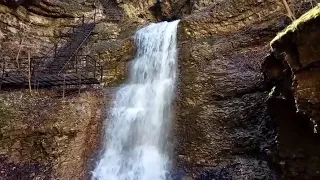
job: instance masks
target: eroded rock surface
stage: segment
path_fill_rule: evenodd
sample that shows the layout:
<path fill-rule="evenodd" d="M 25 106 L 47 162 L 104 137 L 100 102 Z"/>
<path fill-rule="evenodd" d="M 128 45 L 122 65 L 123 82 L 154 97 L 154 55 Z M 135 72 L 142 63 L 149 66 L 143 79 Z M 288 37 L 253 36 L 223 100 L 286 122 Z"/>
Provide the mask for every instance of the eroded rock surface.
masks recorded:
<path fill-rule="evenodd" d="M 320 89 L 319 82 L 320 78 L 319 53 L 316 49 L 319 49 L 319 43 L 316 42 L 320 39 L 319 24 L 319 19 L 320 11 L 318 6 L 295 21 L 276 37 L 271 43 L 273 52 L 265 61 L 264 72 L 270 84 L 274 86 L 269 103 L 270 108 L 274 117 L 277 121 L 279 125 L 278 150 L 277 158 L 283 173 L 283 179 L 320 179 L 320 151 L 318 129 L 318 125 L 320 121 L 320 102 L 319 95 Z"/>
<path fill-rule="evenodd" d="M 318 69 L 317 56 L 318 52 L 311 51 L 317 49 L 318 27 L 319 22 L 315 19 L 314 25 L 307 29 L 299 30 L 296 36 L 285 37 L 284 41 L 289 43 L 280 44 L 275 49 L 276 55 L 265 57 L 269 51 L 269 43 L 276 34 L 280 30 L 290 23 L 283 5 L 281 1 L 252 1 L 217 1 L 183 18 L 180 25 L 179 88 L 177 99 L 176 130 L 177 141 L 176 152 L 178 172 L 183 171 L 185 176 L 191 179 L 318 179 L 319 156 L 317 146 L 310 147 L 311 144 L 318 144 L 318 137 L 312 133 L 312 122 L 308 120 L 308 116 L 314 120 L 319 111 L 317 102 L 319 91 L 317 77 Z M 290 7 L 301 7 L 293 10 L 297 16 L 312 6 L 305 2 L 291 1 Z M 284 61 L 282 52 L 289 52 Z M 290 90 L 293 81 L 294 92 Z M 297 109 L 304 113 L 296 113 Z"/>
<path fill-rule="evenodd" d="M 275 125 L 267 110 L 268 90 L 264 83 L 264 79 L 260 71 L 264 56 L 269 52 L 268 42 L 286 23 L 286 17 L 282 16 L 283 8 L 281 2 L 275 1 L 224 1 L 215 4 L 211 7 L 193 14 L 182 19 L 180 28 L 179 85 L 179 93 L 177 99 L 176 130 L 177 136 L 177 166 L 186 172 L 186 176 L 192 179 L 279 179 L 278 167 L 273 163 L 271 155 L 276 148 L 276 134 L 274 130 Z"/>
<path fill-rule="evenodd" d="M 8 93 L 8 92 L 0 94 L 1 103 L 0 108 L 0 113 L 1 117 L 0 122 L 0 159 L 0 179 L 77 179 L 89 179 L 90 175 L 90 170 L 93 163 L 94 156 L 97 151 L 100 144 L 102 121 L 102 110 L 103 98 L 101 92 L 92 90 L 89 92 L 84 92 L 78 95 L 75 91 L 75 95 L 65 98 L 58 97 L 62 94 L 46 91 L 42 91 L 37 94 L 30 96 L 28 92 L 21 91 Z"/>
<path fill-rule="evenodd" d="M 67 27 L 78 24 L 81 20 L 81 18 L 84 14 L 87 18 L 93 19 L 94 7 L 92 2 L 85 2 L 82 4 L 78 1 L 62 1 L 57 0 L 53 1 L 25 1 L 18 6 L 13 7 L 9 6 L 7 2 L 0 1 L 0 38 L 1 56 L 7 58 L 15 58 L 20 47 L 21 51 L 19 56 L 25 58 L 28 50 L 32 52 L 32 56 L 42 56 L 46 54 L 49 49 L 53 47 L 54 42 L 57 42 L 59 37 Z"/>

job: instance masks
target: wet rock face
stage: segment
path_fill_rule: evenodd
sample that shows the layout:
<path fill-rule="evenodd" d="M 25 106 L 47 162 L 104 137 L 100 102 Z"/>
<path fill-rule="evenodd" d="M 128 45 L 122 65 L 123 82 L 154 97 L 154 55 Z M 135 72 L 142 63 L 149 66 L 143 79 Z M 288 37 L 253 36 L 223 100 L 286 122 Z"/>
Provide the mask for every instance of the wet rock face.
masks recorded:
<path fill-rule="evenodd" d="M 320 78 L 319 53 L 314 49 L 319 49 L 319 44 L 315 42 L 320 38 L 319 27 L 319 17 L 313 16 L 311 19 L 306 18 L 302 21 L 298 20 L 292 24 L 299 26 L 299 30 L 295 29 L 282 33 L 282 36 L 277 36 L 271 44 L 273 50 L 272 54 L 273 58 L 269 58 L 265 60 L 266 67 L 267 71 L 266 76 L 275 88 L 269 102 L 269 108 L 273 117 L 278 123 L 278 141 L 279 143 L 276 158 L 283 173 L 282 179 L 320 179 L 319 167 L 320 161 L 319 144 L 320 140 L 318 132 L 318 127 L 320 116 L 319 112 L 320 108 L 319 94 L 320 90 L 319 82 Z M 268 73 L 273 72 L 277 69 L 281 69 L 282 74 Z M 309 13 L 319 13 L 319 8 L 316 8 Z"/>
<path fill-rule="evenodd" d="M 267 108 L 265 104 L 268 94 L 263 91 L 262 78 L 259 72 L 259 61 L 267 51 L 259 48 L 246 49 L 246 54 L 241 54 L 244 52 L 233 52 L 233 55 L 222 55 L 216 58 L 200 59 L 193 64 L 193 68 L 181 71 L 181 81 L 179 85 L 180 92 L 178 100 L 178 113 L 177 117 L 178 141 L 177 149 L 179 158 L 177 161 L 179 167 L 186 168 L 190 176 L 195 178 L 204 176 L 209 179 L 212 176 L 207 176 L 203 174 L 215 172 L 217 168 L 222 168 L 232 176 L 232 179 L 243 179 L 246 177 L 250 179 L 265 179 L 266 176 L 270 179 L 276 179 L 277 175 L 276 170 L 264 157 L 271 152 L 274 145 L 275 134 L 272 131 L 273 124 L 267 112 Z M 187 66 L 193 62 L 184 60 L 182 67 Z M 201 66 L 196 66 L 200 61 L 207 61 Z M 239 169 L 243 169 L 243 171 L 233 169 L 231 165 L 235 165 Z M 266 164 L 266 167 L 255 166 L 255 164 Z M 261 175 L 254 169 L 259 167 Z M 243 158 L 245 162 L 239 163 Z M 248 59 L 248 61 L 243 62 L 243 59 Z M 193 167 L 198 167 L 195 171 Z"/>
<path fill-rule="evenodd" d="M 102 116 L 102 95 L 98 92 L 86 92 L 64 99 L 57 97 L 58 93 L 43 91 L 37 95 L 31 96 L 26 92 L 21 92 L 3 93 L 0 94 L 1 103 L 0 108 L 0 173 L 0 179 L 89 179 L 90 175 L 90 169 L 93 164 L 94 156 L 100 143 Z"/>
<path fill-rule="evenodd" d="M 223 167 L 218 167 L 213 170 L 207 170 L 206 172 L 195 178 L 193 179 L 200 180 L 224 180 L 245 179 L 262 179 L 266 180 L 277 179 L 279 178 L 274 175 L 274 172 L 270 171 L 270 167 L 268 167 L 268 163 L 265 161 L 257 161 L 256 159 L 246 158 L 245 159 L 239 158 L 238 160 L 234 162 Z"/>
<path fill-rule="evenodd" d="M 177 140 L 176 147 L 177 167 L 183 169 L 187 177 L 197 179 L 279 179 L 279 168 L 272 162 L 272 156 L 276 148 L 276 140 L 275 124 L 270 115 L 267 108 L 268 90 L 261 72 L 261 65 L 265 56 L 269 50 L 268 45 L 269 40 L 285 25 L 286 18 L 281 18 L 282 9 L 275 1 L 271 6 L 271 1 L 261 2 L 248 1 L 230 6 L 226 13 L 221 9 L 230 2 L 226 1 L 222 4 L 216 4 L 217 12 L 204 10 L 182 19 L 180 26 L 180 37 L 179 76 L 176 121 L 175 125 Z M 253 12 L 263 12 L 260 17 L 253 15 L 252 18 L 247 18 L 245 23 L 240 17 L 251 16 Z M 231 17 L 227 16 L 229 11 Z"/>
<path fill-rule="evenodd" d="M 297 110 L 303 114 L 307 115 L 312 122 L 313 120 L 316 125 L 320 120 L 319 107 L 320 97 L 319 93 L 320 87 L 319 81 L 320 75 L 320 63 L 319 59 L 320 55 L 319 50 L 320 48 L 319 43 L 316 43 L 320 38 L 319 26 L 320 18 L 316 17 L 315 19 L 312 19 L 302 24 L 298 32 L 289 32 L 281 37 L 280 39 L 273 41 L 272 46 L 274 53 L 277 57 L 281 57 L 282 53 L 283 59 L 279 58 L 278 61 L 284 60 L 288 65 L 287 70 L 293 72 L 292 81 L 293 79 L 294 97 L 296 101 Z M 319 11 L 318 8 L 315 9 Z"/>

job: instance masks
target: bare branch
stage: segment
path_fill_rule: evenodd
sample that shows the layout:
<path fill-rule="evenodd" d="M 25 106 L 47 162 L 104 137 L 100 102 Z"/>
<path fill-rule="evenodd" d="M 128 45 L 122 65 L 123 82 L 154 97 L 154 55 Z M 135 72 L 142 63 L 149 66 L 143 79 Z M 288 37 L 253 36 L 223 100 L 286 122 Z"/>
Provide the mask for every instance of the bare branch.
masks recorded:
<path fill-rule="evenodd" d="M 28 82 L 30 94 L 32 94 L 31 78 L 31 63 L 30 50 L 28 50 Z"/>
<path fill-rule="evenodd" d="M 282 0 L 283 4 L 284 5 L 287 12 L 287 15 L 292 21 L 296 19 L 293 13 L 292 12 L 292 11 L 289 6 L 286 0 Z"/>

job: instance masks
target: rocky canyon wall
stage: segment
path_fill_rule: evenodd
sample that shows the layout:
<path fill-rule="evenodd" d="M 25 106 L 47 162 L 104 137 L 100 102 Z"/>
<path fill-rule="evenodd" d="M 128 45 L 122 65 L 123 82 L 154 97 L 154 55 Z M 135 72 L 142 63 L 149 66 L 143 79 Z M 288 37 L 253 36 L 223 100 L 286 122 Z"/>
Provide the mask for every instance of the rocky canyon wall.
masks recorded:
<path fill-rule="evenodd" d="M 103 116 L 102 106 L 104 102 L 102 93 L 97 90 L 91 90 L 78 95 L 77 91 L 72 95 L 67 98 L 61 98 L 61 93 L 52 91 L 42 91 L 31 96 L 28 92 L 23 91 L 5 92 L 0 93 L 1 104 L 0 107 L 0 138 L 0 179 L 7 180 L 14 179 L 89 179 L 91 175 L 90 170 L 93 164 L 94 156 L 97 151 L 100 144 L 101 131 L 103 126 L 102 122 Z"/>
<path fill-rule="evenodd" d="M 277 159 L 280 163 L 283 174 L 283 179 L 320 179 L 319 163 L 320 151 L 318 130 L 319 116 L 319 60 L 319 52 L 315 49 L 319 49 L 318 38 L 319 40 L 319 23 L 320 5 L 302 16 L 280 33 L 271 41 L 272 53 L 265 60 L 263 67 L 263 71 L 267 81 L 273 88 L 270 98 L 269 105 L 272 114 L 279 125 L 278 130 L 278 152 Z"/>
<path fill-rule="evenodd" d="M 176 128 L 176 160 L 178 169 L 191 179 L 319 179 L 318 168 L 318 138 L 308 124 L 316 124 L 319 112 L 317 97 L 319 93 L 317 78 L 317 46 L 318 28 L 314 26 L 319 22 L 314 19 L 312 28 L 299 29 L 294 37 L 289 36 L 288 40 L 283 43 L 274 42 L 272 46 L 279 57 L 281 53 L 289 51 L 286 57 L 288 66 L 286 71 L 280 60 L 275 64 L 282 64 L 273 69 L 272 74 L 283 81 L 275 90 L 269 80 L 261 71 L 266 65 L 265 57 L 270 51 L 269 43 L 278 32 L 289 24 L 290 20 L 285 14 L 287 13 L 281 1 L 217 1 L 207 7 L 182 18 L 180 29 L 179 83 L 177 99 Z M 289 7 L 306 7 L 294 12 L 297 17 L 307 10 L 306 5 L 294 0 Z M 290 68 L 297 72 L 290 78 Z M 276 101 L 273 97 L 274 89 L 278 96 Z M 294 91 L 291 93 L 291 80 Z M 313 122 L 308 121 L 308 116 Z"/>
<path fill-rule="evenodd" d="M 103 83 L 104 87 L 115 87 L 126 80 L 127 68 L 135 53 L 133 38 L 135 31 L 151 22 L 166 20 L 181 19 L 179 27 L 179 77 L 175 105 L 174 137 L 175 141 L 174 160 L 176 162 L 173 174 L 186 179 L 271 179 L 319 179 L 319 137 L 313 133 L 319 121 L 319 75 L 317 43 L 319 36 L 317 19 L 298 33 L 293 32 L 272 43 L 273 53 L 268 56 L 270 49 L 270 41 L 291 22 L 281 0 L 187 0 L 183 1 L 173 0 L 152 1 L 148 0 L 104 0 L 97 4 L 92 0 L 78 1 L 26 1 L 22 4 L 13 6 L 4 1 L 0 1 L 0 57 L 15 58 L 20 49 L 20 56 L 25 57 L 30 50 L 33 56 L 45 55 L 55 42 L 68 42 L 61 35 L 73 25 L 81 23 L 81 16 L 92 17 L 95 7 L 99 7 L 97 23 L 93 34 L 80 52 L 95 57 L 105 68 Z M 88 179 L 90 175 L 90 167 L 99 143 L 104 107 L 109 100 L 112 93 L 90 88 L 86 92 L 63 99 L 52 91 L 44 91 L 35 96 L 29 96 L 29 92 L 24 91 L 4 92 L 0 94 L 1 101 L 0 105 L 1 145 L 0 177 L 6 179 L 26 177 L 30 179 Z M 297 17 L 315 5 L 316 1 L 294 1 L 288 3 Z M 119 21 L 107 19 L 112 8 L 120 11 L 124 18 Z"/>
<path fill-rule="evenodd" d="M 273 130 L 274 124 L 267 110 L 268 89 L 264 86 L 264 80 L 260 70 L 264 57 L 269 51 L 268 43 L 273 36 L 286 25 L 286 17 L 282 15 L 285 11 L 281 2 L 272 0 L 259 2 L 253 1 L 220 1 L 205 9 L 183 18 L 180 28 L 180 45 L 179 68 L 180 72 L 177 102 L 176 127 L 177 131 L 177 144 L 176 148 L 177 166 L 183 169 L 187 175 L 192 179 L 279 179 L 278 170 L 269 156 L 276 145 L 275 142 L 276 134 Z"/>

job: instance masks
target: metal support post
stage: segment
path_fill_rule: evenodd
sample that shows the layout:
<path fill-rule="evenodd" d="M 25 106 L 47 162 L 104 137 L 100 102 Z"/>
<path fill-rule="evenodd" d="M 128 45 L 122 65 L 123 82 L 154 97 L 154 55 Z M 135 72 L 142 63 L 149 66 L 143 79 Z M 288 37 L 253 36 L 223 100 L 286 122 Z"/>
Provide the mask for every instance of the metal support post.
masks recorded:
<path fill-rule="evenodd" d="M 94 61 L 94 78 L 96 78 L 96 67 L 97 65 L 96 60 L 92 60 Z"/>
<path fill-rule="evenodd" d="M 63 80 L 63 98 L 65 98 L 65 90 L 66 86 L 65 88 L 66 84 L 65 86 L 66 81 L 65 78 L 65 74 L 62 76 L 64 77 Z"/>
<path fill-rule="evenodd" d="M 101 65 L 100 70 L 100 83 L 102 83 L 103 77 L 103 67 Z"/>
<path fill-rule="evenodd" d="M 54 59 L 56 59 L 57 49 L 57 43 L 54 43 Z"/>
<path fill-rule="evenodd" d="M 80 76 L 79 79 L 79 95 L 81 92 L 81 74 L 78 76 Z"/>
<path fill-rule="evenodd" d="M 3 58 L 2 67 L 2 71 L 1 78 L 0 87 L 0 91 L 2 88 L 3 80 L 5 69 L 5 61 Z"/>
<path fill-rule="evenodd" d="M 84 26 L 85 20 L 85 16 L 83 14 L 82 19 L 82 26 Z"/>

